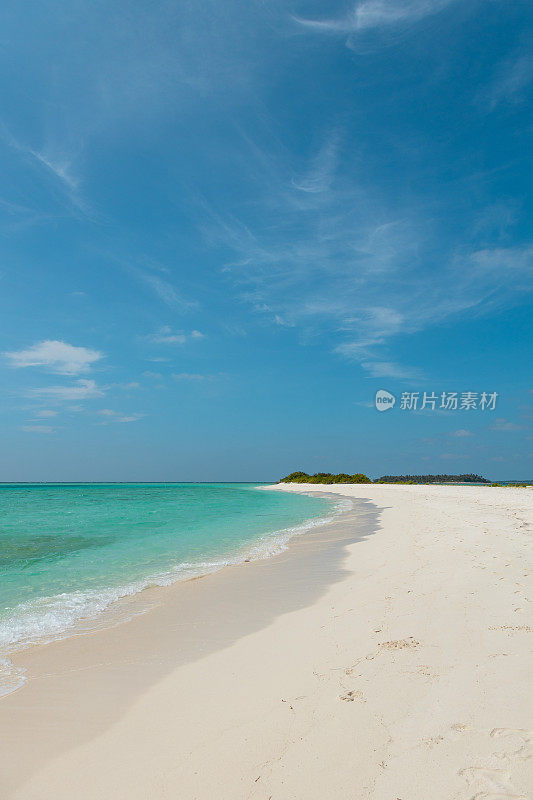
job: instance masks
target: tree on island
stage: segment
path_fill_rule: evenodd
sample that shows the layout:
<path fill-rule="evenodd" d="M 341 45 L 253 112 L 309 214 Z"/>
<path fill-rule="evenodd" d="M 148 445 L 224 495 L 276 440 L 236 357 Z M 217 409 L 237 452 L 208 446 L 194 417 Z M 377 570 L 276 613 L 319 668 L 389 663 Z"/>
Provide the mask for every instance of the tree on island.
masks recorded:
<path fill-rule="evenodd" d="M 316 473 L 311 475 L 301 471 L 297 471 L 281 479 L 280 482 L 297 483 L 324 484 L 336 484 L 340 483 L 359 484 L 373 482 L 365 475 L 360 473 L 351 475 L 347 474 Z"/>
<path fill-rule="evenodd" d="M 412 475 L 390 476 L 384 476 L 376 480 L 375 483 L 405 483 L 420 484 L 443 483 L 478 483 L 487 484 L 491 482 L 481 476 L 474 474 L 452 475 L 441 474 L 439 475 Z"/>
<path fill-rule="evenodd" d="M 489 484 L 487 479 L 475 474 L 453 475 L 416 475 L 384 476 L 374 481 L 374 483 L 419 484 L 450 483 L 466 483 Z M 352 484 L 368 484 L 373 482 L 367 476 L 361 473 L 353 474 L 340 473 L 336 474 L 322 472 L 311 475 L 302 471 L 296 471 L 281 479 L 280 482 L 295 483 L 324 484 L 337 484 L 341 483 Z"/>

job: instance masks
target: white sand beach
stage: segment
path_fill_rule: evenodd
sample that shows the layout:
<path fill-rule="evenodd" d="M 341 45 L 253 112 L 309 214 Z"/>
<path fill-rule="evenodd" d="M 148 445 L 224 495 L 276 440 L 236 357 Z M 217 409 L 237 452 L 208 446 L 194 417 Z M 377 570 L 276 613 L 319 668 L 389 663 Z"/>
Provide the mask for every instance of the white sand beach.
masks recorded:
<path fill-rule="evenodd" d="M 531 798 L 533 789 L 533 729 L 531 577 L 533 490 L 512 488 L 366 485 L 313 486 L 279 485 L 277 491 L 330 491 L 356 500 L 354 510 L 341 524 L 294 538 L 283 555 L 225 569 L 215 575 L 147 593 L 154 609 L 124 624 L 28 650 L 13 660 L 27 671 L 28 681 L 19 691 L 0 699 L 0 795 L 7 800 L 157 800 L 168 797 L 184 800 L 484 800 Z"/>

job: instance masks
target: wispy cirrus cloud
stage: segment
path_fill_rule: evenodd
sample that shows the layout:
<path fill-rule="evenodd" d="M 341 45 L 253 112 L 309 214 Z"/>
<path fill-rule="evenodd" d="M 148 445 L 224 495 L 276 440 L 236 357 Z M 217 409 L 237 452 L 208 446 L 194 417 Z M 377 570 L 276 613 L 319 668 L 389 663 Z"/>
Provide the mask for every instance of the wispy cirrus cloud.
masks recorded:
<path fill-rule="evenodd" d="M 480 100 L 488 105 L 488 109 L 492 111 L 502 104 L 516 104 L 525 100 L 527 90 L 533 80 L 533 56 L 529 53 L 515 54 L 514 58 L 506 61 L 496 69 L 496 73 L 492 83 L 480 94 Z"/>
<path fill-rule="evenodd" d="M 86 216 L 91 216 L 91 212 L 86 200 L 81 193 L 81 179 L 75 170 L 74 164 L 79 155 L 79 140 L 74 148 L 66 141 L 51 143 L 38 147 L 34 147 L 15 137 L 3 121 L 0 125 L 0 138 L 31 167 L 33 172 L 39 171 L 43 178 L 43 184 L 51 183 L 62 190 L 63 205 L 70 206 L 72 211 L 76 213 L 80 212 Z M 43 221 L 57 215 L 42 211 L 31 210 L 19 204 L 9 203 L 11 210 L 17 217 L 20 224 L 30 224 Z"/>
<path fill-rule="evenodd" d="M 41 367 L 53 373 L 67 375 L 76 375 L 89 370 L 93 364 L 103 358 L 103 353 L 90 348 L 75 346 L 59 340 L 44 340 L 28 348 L 17 351 L 4 352 L 2 355 L 9 361 L 9 365 L 14 368 Z"/>
<path fill-rule="evenodd" d="M 151 380 L 162 380 L 164 376 L 160 373 L 153 371 L 144 371 L 142 374 L 143 377 L 148 379 Z"/>
<path fill-rule="evenodd" d="M 197 306 L 197 302 L 184 299 L 175 287 L 170 281 L 147 271 L 136 268 L 132 270 L 137 278 L 149 286 L 161 301 L 171 308 L 177 308 L 183 310 L 191 309 Z"/>
<path fill-rule="evenodd" d="M 36 159 L 36 161 L 42 165 L 48 170 L 71 192 L 77 192 L 80 183 L 79 178 L 75 177 L 72 171 L 72 164 L 69 158 L 62 156 L 54 156 L 28 148 L 27 152 Z"/>
<path fill-rule="evenodd" d="M 82 401 L 97 398 L 102 398 L 105 394 L 105 390 L 97 385 L 94 380 L 84 379 L 79 379 L 75 383 L 68 386 L 52 386 L 29 389 L 28 396 L 35 398 L 45 398 L 50 401 L 62 402 L 67 401 Z"/>
<path fill-rule="evenodd" d="M 208 242 L 223 244 L 230 255 L 224 269 L 250 306 L 270 324 L 298 330 L 304 340 L 318 336 L 327 337 L 336 353 L 360 364 L 373 377 L 420 378 L 420 369 L 396 363 L 389 351 L 395 340 L 466 315 L 480 315 L 498 307 L 512 306 L 531 285 L 531 245 L 494 246 L 493 227 L 479 224 L 479 208 L 469 222 L 463 218 L 454 237 L 444 232 L 448 210 L 446 202 L 433 199 L 429 210 L 420 199 L 391 199 L 355 174 L 352 159 L 343 147 L 343 132 L 330 131 L 322 145 L 299 166 L 282 148 L 246 142 L 249 173 L 255 176 L 254 216 L 243 206 L 238 213 L 225 213 L 202 204 L 203 229 Z M 509 214 L 506 222 L 500 218 L 498 224 L 509 227 L 516 219 Z"/>
<path fill-rule="evenodd" d="M 135 389 L 139 389 L 141 385 L 138 381 L 132 381 L 125 383 L 117 383 L 112 385 L 121 390 L 125 391 L 129 391 Z"/>
<path fill-rule="evenodd" d="M 291 182 L 296 189 L 302 192 L 316 195 L 327 192 L 330 188 L 334 179 L 337 166 L 338 158 L 339 132 L 334 130 L 330 138 L 327 138 L 307 169 L 299 176 L 295 176 Z"/>
<path fill-rule="evenodd" d="M 172 114 L 196 107 L 199 97 L 209 98 L 210 105 L 232 105 L 248 93 L 252 94 L 254 67 L 264 56 L 264 48 L 258 47 L 264 37 L 264 24 L 271 21 L 271 11 L 241 1 L 229 9 L 212 0 L 197 4 L 159 4 L 156 9 L 136 8 L 128 15 L 110 5 L 97 14 L 82 6 L 72 8 L 67 18 L 52 14 L 43 17 L 38 13 L 22 27 L 16 11 L 6 10 L 3 28 L 2 62 L 5 70 L 19 75 L 31 65 L 26 74 L 30 81 L 26 89 L 32 96 L 32 135 L 26 139 L 17 132 L 23 127 L 15 105 L 11 115 L 16 137 L 6 126 L 5 142 L 17 151 L 33 171 L 40 170 L 42 184 L 56 183 L 71 202 L 85 211 L 85 200 L 80 194 L 90 167 L 90 145 L 97 138 L 102 142 L 108 132 L 125 123 L 128 129 L 162 117 L 170 109 Z M 147 281 L 166 303 L 176 305 L 181 301 L 179 294 L 168 282 L 147 276 Z M 56 187 L 52 186 L 45 202 L 49 204 Z M 50 48 L 57 54 L 52 63 L 49 57 Z"/>
<path fill-rule="evenodd" d="M 418 379 L 422 377 L 422 372 L 419 368 L 409 367 L 391 362 L 381 361 L 370 362 L 364 361 L 360 365 L 369 373 L 371 377 L 380 378 L 391 378 L 400 380 L 413 379 Z"/>
<path fill-rule="evenodd" d="M 168 326 L 163 326 L 156 332 L 148 335 L 146 339 L 151 342 L 157 344 L 184 344 L 190 341 L 197 341 L 205 338 L 204 334 L 197 330 L 192 330 L 191 332 L 187 333 L 179 331 L 174 331 Z"/>
<path fill-rule="evenodd" d="M 214 379 L 214 375 L 207 374 L 193 373 L 173 373 L 171 377 L 176 381 L 199 382 L 209 381 Z"/>
<path fill-rule="evenodd" d="M 138 421 L 144 418 L 146 415 L 142 413 L 134 413 L 130 414 L 110 409 L 102 409 L 96 412 L 99 415 L 105 417 L 105 421 L 100 422 L 99 424 L 107 424 L 111 422 L 122 423 L 129 423 Z"/>
<path fill-rule="evenodd" d="M 465 258 L 458 257 L 461 262 L 469 261 L 469 269 L 474 269 L 479 279 L 492 273 L 496 275 L 510 272 L 517 276 L 521 274 L 531 275 L 533 268 L 533 246 L 529 245 L 505 248 L 495 247 L 475 250 Z"/>
<path fill-rule="evenodd" d="M 198 301 L 187 298 L 173 280 L 172 270 L 165 265 L 152 258 L 127 259 L 121 256 L 112 255 L 109 251 L 99 251 L 99 256 L 109 260 L 137 281 L 150 289 L 153 295 L 172 310 L 186 313 L 199 307 Z"/>
<path fill-rule="evenodd" d="M 20 428 L 25 432 L 30 433 L 47 434 L 51 434 L 56 432 L 52 426 L 42 425 L 25 425 Z"/>
<path fill-rule="evenodd" d="M 389 28 L 416 23 L 424 18 L 437 14 L 457 0 L 368 0 L 355 4 L 351 11 L 343 16 L 326 19 L 311 19 L 295 17 L 296 22 L 314 31 L 333 34 L 338 33 L 342 34 L 351 33 L 372 29 Z"/>
<path fill-rule="evenodd" d="M 504 418 L 497 418 L 491 426 L 490 425 L 490 430 L 494 431 L 505 432 L 515 432 L 521 430 L 523 426 L 517 424 Z"/>

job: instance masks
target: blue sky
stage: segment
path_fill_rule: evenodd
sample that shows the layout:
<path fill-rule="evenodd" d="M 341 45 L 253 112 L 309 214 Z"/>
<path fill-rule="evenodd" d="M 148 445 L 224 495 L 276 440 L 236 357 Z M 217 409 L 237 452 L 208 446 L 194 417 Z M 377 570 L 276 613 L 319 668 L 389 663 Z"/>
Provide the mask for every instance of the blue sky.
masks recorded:
<path fill-rule="evenodd" d="M 271 480 L 295 469 L 389 473 L 478 472 L 495 479 L 532 478 L 533 386 L 531 371 L 531 81 L 531 4 L 513 0 L 369 0 L 359 3 L 245 1 L 89 2 L 5 3 L 1 25 L 0 206 L 0 400 L 0 480 Z M 495 410 L 401 409 L 402 392 L 498 392 Z M 376 412 L 373 395 L 382 388 L 399 398 L 393 410 Z"/>

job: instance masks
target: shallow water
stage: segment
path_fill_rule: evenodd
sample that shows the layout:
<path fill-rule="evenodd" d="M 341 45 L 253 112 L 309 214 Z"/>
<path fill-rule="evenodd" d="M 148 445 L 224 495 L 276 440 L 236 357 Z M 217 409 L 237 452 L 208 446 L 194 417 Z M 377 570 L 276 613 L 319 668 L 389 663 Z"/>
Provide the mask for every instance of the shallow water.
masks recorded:
<path fill-rule="evenodd" d="M 34 642 L 63 636 L 81 620 L 96 618 L 120 598 L 137 593 L 149 585 L 166 585 L 181 579 L 214 571 L 226 565 L 279 552 L 292 534 L 322 521 L 333 509 L 332 500 L 289 493 L 260 491 L 255 484 L 134 484 L 4 485 L 0 486 L 0 656 Z"/>

